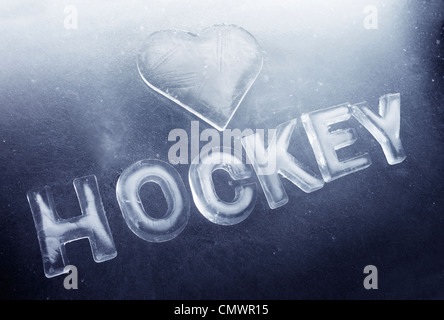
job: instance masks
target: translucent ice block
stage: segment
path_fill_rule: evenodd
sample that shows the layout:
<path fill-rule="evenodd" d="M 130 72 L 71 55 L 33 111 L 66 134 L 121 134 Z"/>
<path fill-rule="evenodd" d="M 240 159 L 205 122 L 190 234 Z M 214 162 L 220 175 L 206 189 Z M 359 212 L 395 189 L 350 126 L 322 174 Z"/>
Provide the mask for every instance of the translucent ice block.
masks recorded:
<path fill-rule="evenodd" d="M 309 140 L 312 146 L 319 168 L 324 180 L 328 182 L 352 173 L 366 168 L 371 165 L 370 157 L 366 154 L 361 155 L 341 161 L 339 161 L 336 151 L 356 143 L 356 131 L 352 128 L 331 131 L 331 125 L 349 120 L 351 113 L 348 103 L 316 111 L 307 114 L 303 114 L 301 118 Z"/>
<path fill-rule="evenodd" d="M 189 196 L 186 190 L 182 179 L 177 171 L 168 163 L 158 160 L 141 160 L 126 168 L 119 178 L 116 188 L 117 199 L 121 209 L 124 218 L 127 224 L 134 234 L 147 241 L 154 242 L 161 242 L 171 240 L 180 234 L 188 223 L 190 207 Z M 149 208 L 157 203 L 154 198 L 152 203 L 142 204 L 139 193 L 142 186 L 150 181 L 159 185 L 167 202 L 167 211 L 165 217 L 158 219 L 149 215 Z"/>
<path fill-rule="evenodd" d="M 196 206 L 202 214 L 211 222 L 222 225 L 233 225 L 239 223 L 247 218 L 253 209 L 256 201 L 256 184 L 245 180 L 251 177 L 253 173 L 251 167 L 243 163 L 240 158 L 232 154 L 232 149 L 226 148 L 214 148 L 211 153 L 203 155 L 199 164 L 194 163 L 190 165 L 189 174 L 189 179 L 193 197 Z M 235 197 L 231 202 L 227 202 L 220 199 L 216 193 L 212 177 L 213 172 L 219 169 L 228 172 L 231 178 L 239 183 L 235 188 Z"/>
<path fill-rule="evenodd" d="M 84 238 L 88 238 L 91 246 L 93 257 L 96 262 L 102 262 L 114 258 L 117 254 L 113 239 L 104 210 L 95 176 L 87 176 L 89 177 L 78 178 L 74 180 L 74 186 L 79 202 L 82 214 L 68 219 L 61 219 L 56 211 L 54 201 L 50 187 L 46 186 L 43 190 L 30 191 L 26 194 L 32 211 L 42 256 L 45 275 L 48 277 L 53 277 L 64 273 L 65 266 L 69 265 L 67 256 L 65 250 L 66 243 Z"/>
<path fill-rule="evenodd" d="M 149 36 L 139 56 L 138 63 L 139 73 L 146 84 L 153 89 L 215 127 L 219 130 L 224 130 L 228 123 L 257 77 L 262 67 L 263 61 L 262 55 L 258 44 L 252 35 L 242 28 L 234 25 L 216 25 L 205 30 L 199 35 L 186 32 L 168 30 L 156 32 Z"/>
<path fill-rule="evenodd" d="M 367 105 L 366 103 L 357 104 L 352 106 L 353 115 L 373 136 L 378 142 L 380 144 L 388 162 L 391 165 L 397 164 L 403 161 L 406 157 L 403 146 L 400 139 L 400 94 L 388 94 L 379 98 L 379 114 L 375 114 Z"/>
<path fill-rule="evenodd" d="M 284 205 L 288 202 L 288 197 L 283 185 L 278 175 L 280 174 L 299 187 L 303 191 L 308 193 L 318 190 L 323 187 L 324 183 L 319 177 L 287 152 L 293 130 L 296 124 L 296 120 L 292 120 L 277 126 L 276 135 L 272 138 L 266 150 L 263 144 L 262 139 L 258 133 L 243 138 L 242 143 L 251 162 L 256 173 L 265 195 L 270 208 L 274 209 Z"/>

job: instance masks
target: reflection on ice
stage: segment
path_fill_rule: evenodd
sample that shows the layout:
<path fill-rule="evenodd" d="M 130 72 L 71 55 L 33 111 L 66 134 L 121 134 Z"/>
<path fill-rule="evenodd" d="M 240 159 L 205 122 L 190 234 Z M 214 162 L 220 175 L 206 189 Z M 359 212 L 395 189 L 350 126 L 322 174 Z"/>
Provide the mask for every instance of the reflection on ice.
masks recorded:
<path fill-rule="evenodd" d="M 147 85 L 212 125 L 219 130 L 224 130 L 231 118 L 257 77 L 262 67 L 262 55 L 258 44 L 252 35 L 240 27 L 232 25 L 217 25 L 207 29 L 199 36 L 190 33 L 170 30 L 156 32 L 150 35 L 143 48 L 138 61 L 139 73 Z"/>

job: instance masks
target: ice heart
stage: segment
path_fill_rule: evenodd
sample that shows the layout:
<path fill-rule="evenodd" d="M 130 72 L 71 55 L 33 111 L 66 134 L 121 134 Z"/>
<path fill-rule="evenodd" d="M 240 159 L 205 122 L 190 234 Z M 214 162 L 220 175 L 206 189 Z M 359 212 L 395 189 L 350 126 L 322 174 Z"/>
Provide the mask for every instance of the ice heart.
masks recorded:
<path fill-rule="evenodd" d="M 257 42 L 253 36 L 241 27 L 230 25 L 217 25 L 207 29 L 200 35 L 184 32 L 169 30 L 156 32 L 150 35 L 139 57 L 138 64 L 139 73 L 147 85 L 207 122 L 219 130 L 224 130 L 260 72 L 263 62 L 261 51 Z"/>

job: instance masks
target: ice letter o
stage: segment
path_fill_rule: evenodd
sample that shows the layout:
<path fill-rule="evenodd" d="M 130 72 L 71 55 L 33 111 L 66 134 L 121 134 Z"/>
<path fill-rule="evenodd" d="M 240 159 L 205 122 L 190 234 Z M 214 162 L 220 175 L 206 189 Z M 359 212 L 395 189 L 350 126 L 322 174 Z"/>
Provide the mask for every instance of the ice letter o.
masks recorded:
<path fill-rule="evenodd" d="M 88 237 L 95 262 L 102 262 L 114 258 L 117 254 L 113 239 L 104 210 L 95 176 L 89 176 L 75 179 L 73 183 L 79 202 L 82 214 L 68 219 L 61 219 L 56 210 L 53 197 L 49 186 L 47 186 L 42 190 L 28 192 L 27 196 L 33 216 L 42 256 L 45 275 L 49 278 L 65 273 L 64 269 L 66 265 L 69 265 L 65 250 L 65 244 L 77 240 Z"/>
<path fill-rule="evenodd" d="M 162 242 L 171 240 L 181 233 L 188 223 L 190 207 L 189 197 L 179 173 L 168 163 L 158 160 L 143 160 L 135 163 L 126 169 L 121 175 L 117 183 L 116 192 L 118 202 L 125 220 L 130 229 L 139 237 L 150 242 Z M 140 190 L 143 185 L 150 182 L 153 182 L 159 185 L 166 200 L 168 208 L 165 217 L 160 219 L 154 218 L 149 215 L 149 207 L 157 205 L 155 202 L 144 205 L 149 205 L 144 208 L 139 195 Z"/>
<path fill-rule="evenodd" d="M 253 209 L 256 201 L 256 184 L 246 181 L 252 176 L 253 171 L 250 167 L 243 163 L 239 157 L 231 154 L 231 148 L 225 148 L 221 149 L 218 147 L 212 149 L 212 151 L 202 156 L 201 163 L 197 164 L 193 163 L 190 167 L 189 172 L 189 180 L 194 201 L 199 211 L 211 222 L 221 225 L 233 225 L 239 223 L 247 218 Z M 212 173 L 219 169 L 228 172 L 231 178 L 240 183 L 235 188 L 235 196 L 232 202 L 227 202 L 220 199 L 216 193 L 212 177 Z"/>
<path fill-rule="evenodd" d="M 329 182 L 336 179 L 369 167 L 371 163 L 370 157 L 366 154 L 347 159 L 343 161 L 339 161 L 336 151 L 343 148 L 354 144 L 356 140 L 356 135 L 355 130 L 351 128 L 342 130 L 330 131 L 330 126 L 334 124 L 346 121 L 351 117 L 351 112 L 348 104 L 343 104 L 326 109 L 315 111 L 307 114 L 303 114 L 301 117 L 306 133 L 311 144 L 321 173 L 325 182 Z"/>

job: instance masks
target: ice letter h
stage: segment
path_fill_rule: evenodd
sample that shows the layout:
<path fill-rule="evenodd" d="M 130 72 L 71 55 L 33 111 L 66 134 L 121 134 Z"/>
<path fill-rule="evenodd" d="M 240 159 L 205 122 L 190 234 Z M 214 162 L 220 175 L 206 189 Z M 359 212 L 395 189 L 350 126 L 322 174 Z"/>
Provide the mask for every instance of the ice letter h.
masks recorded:
<path fill-rule="evenodd" d="M 88 238 L 90 243 L 93 256 L 95 262 L 101 262 L 109 260 L 115 257 L 117 253 L 113 239 L 104 210 L 95 176 L 89 176 L 75 179 L 73 183 L 79 202 L 82 214 L 68 219 L 62 219 L 56 211 L 52 194 L 50 189 L 47 185 L 43 190 L 33 191 L 29 191 L 27 195 L 33 216 L 43 260 L 44 270 L 46 277 L 50 278 L 64 273 L 64 267 L 69 264 L 65 250 L 66 243 L 84 238 Z"/>

